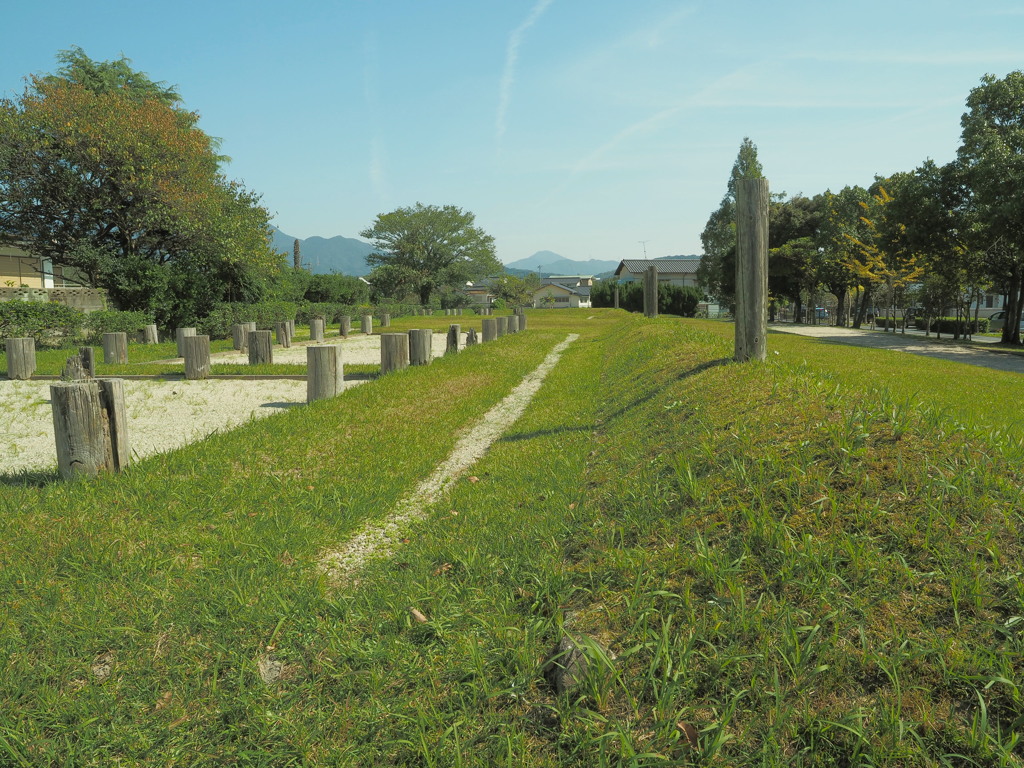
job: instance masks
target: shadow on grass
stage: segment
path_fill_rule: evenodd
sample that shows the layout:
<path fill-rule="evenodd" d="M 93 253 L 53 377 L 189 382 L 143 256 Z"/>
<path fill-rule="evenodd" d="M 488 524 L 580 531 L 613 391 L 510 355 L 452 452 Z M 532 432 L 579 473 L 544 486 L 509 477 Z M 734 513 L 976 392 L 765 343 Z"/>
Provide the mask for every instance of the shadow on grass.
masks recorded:
<path fill-rule="evenodd" d="M 650 401 L 662 392 L 664 388 L 676 382 L 682 381 L 716 367 L 733 362 L 733 358 L 725 357 L 705 362 L 680 373 L 661 387 L 652 390 L 604 417 L 594 424 L 570 427 L 565 427 L 512 434 L 501 437 L 498 441 L 509 443 L 550 436 L 575 432 L 591 431 L 601 424 L 618 419 Z"/>
<path fill-rule="evenodd" d="M 60 481 L 62 479 L 56 469 L 50 471 L 34 470 L 27 470 L 12 474 L 0 474 L 0 485 L 15 487 L 43 487 Z"/>
<path fill-rule="evenodd" d="M 281 401 L 279 402 L 274 402 L 264 403 L 259 406 L 261 408 L 270 408 L 289 409 L 295 407 L 307 405 L 305 402 L 285 402 Z"/>

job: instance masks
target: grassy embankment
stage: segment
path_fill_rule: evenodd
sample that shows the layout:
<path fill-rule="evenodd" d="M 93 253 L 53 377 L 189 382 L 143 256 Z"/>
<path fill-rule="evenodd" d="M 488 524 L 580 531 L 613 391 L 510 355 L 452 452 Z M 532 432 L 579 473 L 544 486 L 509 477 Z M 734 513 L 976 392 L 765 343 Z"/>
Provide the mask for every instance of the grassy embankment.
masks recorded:
<path fill-rule="evenodd" d="M 0 615 L 0 759 L 10 764 L 501 765 L 705 764 L 1020 765 L 1024 716 L 1024 533 L 1021 512 L 1020 378 L 1010 374 L 782 335 L 771 336 L 768 364 L 732 365 L 730 325 L 636 318 L 612 311 L 531 313 L 530 332 L 499 341 L 146 461 L 121 476 L 34 488 L 0 485 L 0 586 L 7 599 Z M 581 332 L 524 416 L 421 525 L 414 526 L 395 557 L 369 565 L 354 585 L 331 584 L 316 567 L 319 558 L 369 517 L 380 516 L 446 455 L 460 430 L 500 399 L 570 329 Z M 592 670 L 573 695 L 557 697 L 543 678 L 543 660 L 566 631 L 587 645 Z M 280 680 L 263 683 L 260 664 L 279 664 Z"/>

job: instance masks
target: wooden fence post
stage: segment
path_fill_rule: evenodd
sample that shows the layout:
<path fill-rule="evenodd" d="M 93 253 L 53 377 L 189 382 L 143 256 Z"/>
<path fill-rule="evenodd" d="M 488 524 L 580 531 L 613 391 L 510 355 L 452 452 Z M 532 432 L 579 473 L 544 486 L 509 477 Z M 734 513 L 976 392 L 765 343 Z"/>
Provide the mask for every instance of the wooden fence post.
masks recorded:
<path fill-rule="evenodd" d="M 183 338 L 196 335 L 196 328 L 187 328 L 180 328 L 176 329 L 177 357 L 183 357 L 184 351 L 184 345 Z"/>
<path fill-rule="evenodd" d="M 371 334 L 372 332 L 373 324 L 372 315 L 363 315 L 361 318 L 361 332 L 365 334 Z"/>
<path fill-rule="evenodd" d="M 115 332 L 102 334 L 102 345 L 105 364 L 123 364 L 127 363 L 127 334 L 124 332 Z"/>
<path fill-rule="evenodd" d="M 314 342 L 323 342 L 324 338 L 325 318 L 317 316 L 310 319 L 310 339 Z"/>
<path fill-rule="evenodd" d="M 58 466 L 58 471 L 63 478 L 69 479 L 78 474 L 95 475 L 101 471 L 120 471 L 129 464 L 130 456 L 124 400 L 123 382 L 119 379 L 107 379 L 100 381 L 65 382 L 51 385 L 50 389 Z"/>
<path fill-rule="evenodd" d="M 409 336 L 405 333 L 384 333 L 379 335 L 381 340 L 381 375 L 391 372 L 408 368 L 410 362 L 409 347 Z"/>
<path fill-rule="evenodd" d="M 143 328 L 142 335 L 142 341 L 146 344 L 159 344 L 159 335 L 157 327 L 155 324 L 148 324 Z"/>
<path fill-rule="evenodd" d="M 456 354 L 459 350 L 459 342 L 461 334 L 461 324 L 451 324 L 448 330 L 445 355 Z"/>
<path fill-rule="evenodd" d="M 519 327 L 519 317 L 516 313 L 507 317 L 507 333 L 511 334 L 518 333 Z"/>
<path fill-rule="evenodd" d="M 250 365 L 273 364 L 273 354 L 272 335 L 270 330 L 258 330 L 252 331 L 248 334 L 248 352 Z"/>
<path fill-rule="evenodd" d="M 499 316 L 495 318 L 496 322 L 496 330 L 498 338 L 502 337 L 508 333 L 508 321 L 507 316 Z"/>
<path fill-rule="evenodd" d="M 409 356 L 411 365 L 429 365 L 432 361 L 432 330 L 428 329 L 413 329 L 408 331 L 409 341 Z"/>
<path fill-rule="evenodd" d="M 290 319 L 286 321 L 288 326 L 289 340 L 289 345 L 291 340 L 295 335 L 295 330 L 296 326 L 295 323 L 295 319 Z"/>
<path fill-rule="evenodd" d="M 766 359 L 767 349 L 766 341 L 767 327 L 767 267 L 769 188 L 767 178 L 737 179 L 736 192 L 736 223 L 737 241 L 736 264 L 736 305 L 734 358 L 738 362 Z"/>
<path fill-rule="evenodd" d="M 475 345 L 478 343 L 478 336 L 475 328 L 470 328 L 467 332 L 465 346 L 467 347 Z"/>
<path fill-rule="evenodd" d="M 196 335 L 184 339 L 184 367 L 186 379 L 206 379 L 210 374 L 211 370 L 210 347 L 210 337 L 206 335 Z"/>
<path fill-rule="evenodd" d="M 7 339 L 6 343 L 7 373 L 8 378 L 14 380 L 29 380 L 36 370 L 35 342 L 33 337 L 16 337 Z"/>
<path fill-rule="evenodd" d="M 307 346 L 307 403 L 322 399 L 327 399 L 335 396 L 343 390 L 344 384 L 342 354 L 342 347 L 337 344 Z"/>
<path fill-rule="evenodd" d="M 482 318 L 482 340 L 484 343 L 496 340 L 497 336 L 497 322 L 498 318 L 488 317 Z"/>
<path fill-rule="evenodd" d="M 381 313 L 381 322 L 380 324 L 382 328 L 386 327 L 390 327 L 391 323 L 391 317 L 390 313 Z"/>
<path fill-rule="evenodd" d="M 83 364 L 82 358 L 80 354 L 73 354 L 67 358 L 61 374 L 61 380 L 66 381 L 79 381 L 87 379 Z"/>
<path fill-rule="evenodd" d="M 518 330 L 521 332 L 527 330 L 527 317 L 525 311 L 521 311 L 518 318 Z"/>
<path fill-rule="evenodd" d="M 289 321 L 275 323 L 275 330 L 276 340 L 279 345 L 284 348 L 290 348 L 291 344 L 291 338 L 290 325 Z"/>
<path fill-rule="evenodd" d="M 351 316 L 345 315 L 340 317 L 339 328 L 339 332 L 341 336 L 347 338 L 351 332 Z"/>
<path fill-rule="evenodd" d="M 245 324 L 236 324 L 232 326 L 232 335 L 233 349 L 240 351 L 247 349 L 245 337 L 248 332 L 246 328 Z"/>
<path fill-rule="evenodd" d="M 619 309 L 619 286 L 617 282 L 614 287 L 614 303 L 613 305 L 615 309 Z"/>

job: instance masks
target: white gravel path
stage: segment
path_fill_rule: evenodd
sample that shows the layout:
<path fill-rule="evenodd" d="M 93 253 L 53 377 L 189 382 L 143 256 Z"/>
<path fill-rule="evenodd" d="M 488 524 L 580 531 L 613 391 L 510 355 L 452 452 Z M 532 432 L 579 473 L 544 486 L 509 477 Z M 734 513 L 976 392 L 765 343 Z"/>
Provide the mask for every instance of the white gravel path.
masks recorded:
<path fill-rule="evenodd" d="M 338 550 L 325 553 L 319 561 L 329 576 L 342 581 L 346 580 L 370 558 L 388 556 L 409 523 L 424 516 L 427 508 L 439 499 L 449 485 L 484 455 L 492 443 L 502 435 L 522 414 L 538 391 L 546 376 L 554 367 L 567 347 L 578 338 L 579 334 L 569 334 L 566 339 L 555 346 L 538 367 L 526 376 L 505 398 L 486 413 L 483 418 L 458 440 L 451 454 L 409 495 L 401 500 L 385 519 L 368 524 Z"/>

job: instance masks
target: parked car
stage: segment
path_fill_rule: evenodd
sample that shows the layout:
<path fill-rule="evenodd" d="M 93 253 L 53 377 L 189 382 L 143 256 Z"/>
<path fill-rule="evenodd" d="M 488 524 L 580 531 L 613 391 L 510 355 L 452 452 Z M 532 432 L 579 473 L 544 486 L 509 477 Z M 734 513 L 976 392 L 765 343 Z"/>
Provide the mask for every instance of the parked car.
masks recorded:
<path fill-rule="evenodd" d="M 989 331 L 992 332 L 1002 331 L 1005 325 L 1006 317 L 1006 310 L 999 310 L 989 316 Z M 1024 317 L 1022 317 L 1019 328 L 1024 332 Z"/>

